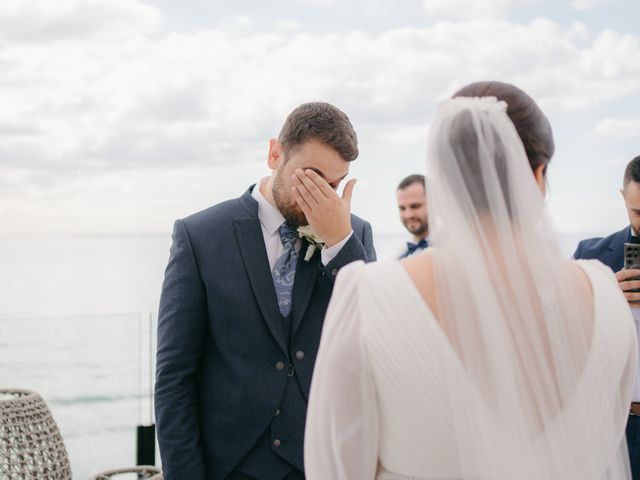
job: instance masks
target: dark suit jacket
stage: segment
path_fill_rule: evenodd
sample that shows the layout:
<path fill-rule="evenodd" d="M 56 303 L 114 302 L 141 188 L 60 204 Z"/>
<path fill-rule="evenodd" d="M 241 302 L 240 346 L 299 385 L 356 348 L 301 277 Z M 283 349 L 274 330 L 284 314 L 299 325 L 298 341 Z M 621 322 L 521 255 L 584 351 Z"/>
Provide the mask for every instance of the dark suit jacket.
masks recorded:
<path fill-rule="evenodd" d="M 609 236 L 604 238 L 593 238 L 580 241 L 574 254 L 574 259 L 596 259 L 609 266 L 615 273 L 624 267 L 624 243 L 630 241 L 631 237 L 631 231 L 630 227 L 625 227 L 624 229 Z"/>
<path fill-rule="evenodd" d="M 331 296 L 335 276 L 341 267 L 356 260 L 374 261 L 375 257 L 370 224 L 352 215 L 353 235 L 333 261 L 324 267 L 317 251 L 308 263 L 303 260 L 307 245 L 304 239 L 296 270 L 291 318 L 291 345 L 286 342 L 258 214 L 258 206 L 248 190 L 242 197 L 219 204 L 175 223 L 169 261 L 165 274 L 159 310 L 155 406 L 158 436 L 165 479 L 222 479 L 234 469 L 270 424 L 282 398 L 287 378 L 287 369 L 282 370 L 282 364 L 293 364 L 304 395 L 307 399 L 326 309 Z M 291 353 L 305 352 L 301 360 Z"/>

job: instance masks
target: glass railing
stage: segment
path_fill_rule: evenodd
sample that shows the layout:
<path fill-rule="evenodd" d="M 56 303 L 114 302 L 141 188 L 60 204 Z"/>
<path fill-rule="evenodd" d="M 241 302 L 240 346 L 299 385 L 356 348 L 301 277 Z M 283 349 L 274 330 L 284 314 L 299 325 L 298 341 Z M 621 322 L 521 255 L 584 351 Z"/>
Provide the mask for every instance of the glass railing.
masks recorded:
<path fill-rule="evenodd" d="M 152 401 L 151 394 L 155 369 L 155 347 L 156 316 L 148 314 L 119 314 L 44 318 L 0 318 L 0 388 L 22 388 L 36 391 L 44 398 L 60 428 L 71 463 L 74 478 L 83 479 L 102 471 L 114 468 L 134 466 L 136 462 L 136 427 L 153 422 Z"/>

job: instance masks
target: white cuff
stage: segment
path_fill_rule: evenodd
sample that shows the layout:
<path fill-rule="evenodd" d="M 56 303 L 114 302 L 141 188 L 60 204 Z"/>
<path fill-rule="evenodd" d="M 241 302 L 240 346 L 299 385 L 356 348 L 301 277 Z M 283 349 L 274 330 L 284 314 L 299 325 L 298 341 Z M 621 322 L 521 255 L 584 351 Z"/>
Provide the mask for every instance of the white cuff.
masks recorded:
<path fill-rule="evenodd" d="M 328 264 L 336 257 L 343 247 L 351 237 L 353 234 L 352 230 L 345 238 L 336 244 L 330 247 L 326 247 L 321 250 L 321 260 L 323 265 L 325 266 Z"/>

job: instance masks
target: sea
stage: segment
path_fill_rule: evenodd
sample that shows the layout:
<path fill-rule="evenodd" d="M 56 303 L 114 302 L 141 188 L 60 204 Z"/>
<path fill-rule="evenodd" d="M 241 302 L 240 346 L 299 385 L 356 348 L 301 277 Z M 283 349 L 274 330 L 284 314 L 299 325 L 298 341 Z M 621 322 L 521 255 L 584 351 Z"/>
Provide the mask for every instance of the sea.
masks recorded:
<path fill-rule="evenodd" d="M 151 398 L 153 383 L 158 300 L 171 241 L 169 233 L 148 235 L 0 236 L 0 389 L 28 389 L 38 392 L 47 403 L 61 431 L 72 467 L 74 478 L 85 479 L 105 470 L 133 466 L 136 460 L 136 427 L 154 422 Z M 376 234 L 374 239 L 379 259 L 392 259 L 402 250 L 408 236 L 401 232 Z M 591 234 L 566 234 L 563 239 L 569 256 L 579 239 L 595 236 Z M 160 464 L 159 454 L 155 463 Z"/>

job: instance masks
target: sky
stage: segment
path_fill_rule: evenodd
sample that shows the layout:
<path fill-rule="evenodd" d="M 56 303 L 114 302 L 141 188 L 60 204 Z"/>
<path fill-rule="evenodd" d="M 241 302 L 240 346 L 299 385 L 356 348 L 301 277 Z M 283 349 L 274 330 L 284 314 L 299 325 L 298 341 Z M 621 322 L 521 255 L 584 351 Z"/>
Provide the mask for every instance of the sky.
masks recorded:
<path fill-rule="evenodd" d="M 619 190 L 625 164 L 640 153 L 640 3 L 636 0 L 292 0 L 264 1 L 152 0 L 3 0 L 0 6 L 0 235 L 87 234 L 146 234 L 170 232 L 174 220 L 240 194 L 268 172 L 267 141 L 277 135 L 287 114 L 301 102 L 330 101 L 348 114 L 359 136 L 360 155 L 350 168 L 357 181 L 352 211 L 371 222 L 376 232 L 402 232 L 395 203 L 395 186 L 406 174 L 424 173 L 429 125 L 440 102 L 467 83 L 481 79 L 512 82 L 533 96 L 552 122 L 557 149 L 549 170 L 548 206 L 561 232 L 599 234 L 620 230 L 627 220 Z"/>

